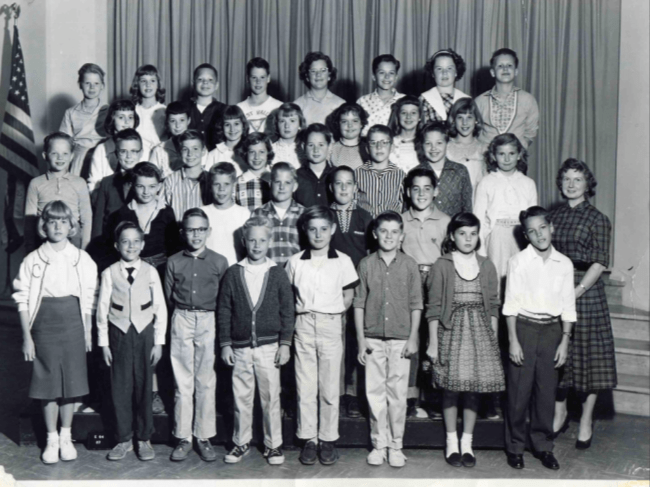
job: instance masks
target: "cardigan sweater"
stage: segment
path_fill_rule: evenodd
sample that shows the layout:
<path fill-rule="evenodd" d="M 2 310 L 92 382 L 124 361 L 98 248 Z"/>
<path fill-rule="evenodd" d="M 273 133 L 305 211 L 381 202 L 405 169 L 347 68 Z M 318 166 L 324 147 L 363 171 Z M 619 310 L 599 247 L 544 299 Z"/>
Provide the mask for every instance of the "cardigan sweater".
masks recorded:
<path fill-rule="evenodd" d="M 273 343 L 290 346 L 294 330 L 295 308 L 293 291 L 285 270 L 280 266 L 271 266 L 266 273 L 259 298 L 256 304 L 252 304 L 244 276 L 245 270 L 243 266 L 235 264 L 226 271 L 220 287 L 217 316 L 218 320 L 220 347 L 230 346 L 234 348 L 257 347 Z"/>
<path fill-rule="evenodd" d="M 456 277 L 455 267 L 451 253 L 442 256 L 435 262 L 428 277 L 428 298 L 425 316 L 427 321 L 438 320 L 446 328 L 450 328 L 450 321 L 453 310 L 454 285 Z M 500 303 L 498 295 L 498 284 L 496 269 L 493 263 L 487 258 L 476 254 L 479 265 L 479 274 L 480 284 L 486 315 L 498 317 Z"/>

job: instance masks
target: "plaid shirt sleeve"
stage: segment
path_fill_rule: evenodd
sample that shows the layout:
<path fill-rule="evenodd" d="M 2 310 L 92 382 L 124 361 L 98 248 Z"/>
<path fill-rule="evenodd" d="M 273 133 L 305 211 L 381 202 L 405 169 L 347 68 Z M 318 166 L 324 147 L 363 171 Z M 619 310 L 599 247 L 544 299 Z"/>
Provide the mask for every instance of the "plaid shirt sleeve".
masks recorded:
<path fill-rule="evenodd" d="M 592 226 L 591 227 L 591 236 L 592 240 L 591 245 L 591 255 L 589 261 L 593 263 L 597 262 L 601 264 L 605 267 L 609 267 L 609 251 L 611 236 L 611 224 L 608 218 L 603 214 L 595 209 L 595 213 Z"/>

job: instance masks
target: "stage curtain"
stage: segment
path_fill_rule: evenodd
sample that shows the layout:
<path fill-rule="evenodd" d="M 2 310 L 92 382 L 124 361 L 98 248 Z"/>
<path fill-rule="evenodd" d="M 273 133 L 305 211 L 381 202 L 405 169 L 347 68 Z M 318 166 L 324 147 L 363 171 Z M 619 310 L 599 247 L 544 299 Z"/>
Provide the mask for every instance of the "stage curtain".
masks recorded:
<path fill-rule="evenodd" d="M 338 80 L 331 90 L 351 102 L 372 89 L 371 60 L 380 53 L 393 53 L 401 62 L 399 91 L 417 95 L 432 86 L 422 70 L 427 58 L 438 49 L 451 47 L 464 57 L 468 70 L 456 87 L 475 96 L 493 86 L 488 64 L 492 51 L 503 46 L 517 50 L 520 60 L 518 85 L 534 94 L 540 105 L 540 133 L 531 148 L 529 175 L 537 181 L 541 203 L 548 206 L 560 200 L 554 181 L 559 164 L 569 156 L 585 160 L 594 171 L 599 183 L 595 204 L 613 220 L 614 212 L 620 0 L 151 0 L 113 0 L 109 5 L 109 95 L 114 98 L 127 96 L 136 67 L 149 62 L 160 69 L 167 91 L 167 102 L 189 97 L 193 67 L 208 61 L 219 69 L 220 84 L 219 99 L 227 103 L 237 103 L 246 97 L 245 63 L 254 56 L 264 57 L 271 65 L 272 84 L 269 91 L 275 97 L 289 102 L 307 91 L 298 78 L 298 67 L 306 52 L 318 49 L 330 55 L 338 70 Z"/>

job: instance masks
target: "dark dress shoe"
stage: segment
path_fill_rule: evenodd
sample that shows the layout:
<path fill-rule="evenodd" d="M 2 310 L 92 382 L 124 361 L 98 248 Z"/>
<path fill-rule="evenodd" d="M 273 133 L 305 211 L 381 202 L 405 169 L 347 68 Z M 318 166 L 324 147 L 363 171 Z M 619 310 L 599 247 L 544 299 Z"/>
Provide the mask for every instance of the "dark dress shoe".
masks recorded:
<path fill-rule="evenodd" d="M 417 410 L 415 405 L 408 405 L 407 408 L 407 412 L 406 414 L 407 418 L 416 418 L 417 414 Z"/>
<path fill-rule="evenodd" d="M 315 464 L 318 457 L 318 452 L 316 444 L 312 441 L 308 441 L 303 448 L 300 455 L 299 459 L 302 464 L 307 465 L 311 465 Z"/>
<path fill-rule="evenodd" d="M 535 457 L 539 459 L 542 462 L 543 466 L 549 469 L 556 470 L 560 469 L 559 463 L 551 451 L 545 451 L 543 452 L 535 453 Z"/>
<path fill-rule="evenodd" d="M 463 465 L 462 462 L 462 458 L 460 453 L 452 453 L 450 456 L 445 458 L 446 462 L 451 465 L 455 467 L 460 467 Z"/>
<path fill-rule="evenodd" d="M 461 461 L 463 466 L 466 467 L 474 467 L 476 463 L 476 459 L 473 455 L 469 453 L 464 453 L 466 454 L 462 454 Z"/>
<path fill-rule="evenodd" d="M 506 452 L 507 456 L 507 461 L 509 465 L 510 466 L 515 469 L 523 469 L 524 467 L 524 459 L 522 454 L 515 454 L 508 452 Z"/>
<path fill-rule="evenodd" d="M 576 440 L 575 447 L 580 450 L 584 450 L 588 449 L 591 445 L 593 437 L 593 432 L 592 435 L 587 441 Z"/>
<path fill-rule="evenodd" d="M 359 403 L 356 397 L 350 397 L 350 399 L 347 405 L 347 416 L 350 418 L 358 418 L 362 417 L 362 414 L 360 408 Z"/>
<path fill-rule="evenodd" d="M 559 430 L 554 432 L 550 435 L 548 437 L 549 440 L 553 440 L 555 439 L 561 434 L 565 433 L 568 429 L 570 420 L 568 414 L 564 422 Z"/>

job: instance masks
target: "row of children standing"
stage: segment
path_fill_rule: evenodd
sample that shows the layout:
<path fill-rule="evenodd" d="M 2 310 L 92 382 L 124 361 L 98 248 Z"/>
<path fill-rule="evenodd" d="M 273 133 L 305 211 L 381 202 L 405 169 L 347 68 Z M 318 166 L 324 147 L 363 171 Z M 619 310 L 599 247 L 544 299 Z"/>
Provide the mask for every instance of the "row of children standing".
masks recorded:
<path fill-rule="evenodd" d="M 171 457 L 180 461 L 188 455 L 193 434 L 200 454 L 206 460 L 216 459 L 208 439 L 213 436 L 213 378 L 199 379 L 185 349 L 203 329 L 201 357 L 209 364 L 215 360 L 205 353 L 218 307 L 222 359 L 234 368 L 236 433 L 226 462 L 236 462 L 249 452 L 252 371 L 257 374 L 288 362 L 293 323 L 285 305 L 292 296 L 273 266 L 285 265 L 295 292 L 296 383 L 298 396 L 298 437 L 305 440 L 301 462 L 333 464 L 338 456 L 333 443 L 338 437 L 338 380 L 343 352 L 338 334 L 322 338 L 315 330 L 342 331 L 341 314 L 350 307 L 355 288 L 354 315 L 360 362 L 374 367 L 366 370 L 366 392 L 370 405 L 374 448 L 367 462 L 379 465 L 386 456 L 394 467 L 406 463 L 401 450 L 405 384 L 417 399 L 418 345 L 422 293 L 429 294 L 427 319 L 446 321 L 449 315 L 440 315 L 440 297 L 473 296 L 473 302 L 463 304 L 463 323 L 480 324 L 474 341 L 491 345 L 474 365 L 470 391 L 498 391 L 504 387 L 495 339 L 485 314 L 477 316 L 475 306 L 483 301 L 487 310 L 494 311 L 495 296 L 484 293 L 504 276 L 508 258 L 518 250 L 513 231 L 518 213 L 536 203 L 535 183 L 525 176 L 526 148 L 533 135 L 500 134 L 490 141 L 486 158 L 490 172 L 481 182 L 483 163 L 460 165 L 446 157 L 450 131 L 466 157 L 488 126 L 476 104 L 465 97 L 451 105 L 442 85 L 462 76 L 457 54 L 447 49 L 433 55 L 430 65 L 452 127 L 437 119 L 416 131 L 426 118 L 439 119 L 435 99 L 396 97 L 388 125 L 366 127 L 368 118 L 377 117 L 379 89 L 392 91 L 400 64 L 390 55 L 379 56 L 373 66 L 378 91 L 354 105 L 339 104 L 328 121 L 338 139 L 335 143 L 327 126 L 313 122 L 304 131 L 305 118 L 322 114 L 324 100 L 335 104 L 326 87 L 336 74 L 327 56 L 312 52 L 300 74 L 314 90 L 324 83 L 327 96 L 319 101 L 310 93 L 293 104 L 281 104 L 271 118 L 277 141 L 258 131 L 247 135 L 249 123 L 256 131 L 265 126 L 258 109 L 247 115 L 239 107 L 223 107 L 215 127 L 221 141 L 210 153 L 205 146 L 211 127 L 188 129 L 212 107 L 217 114 L 219 102 L 191 105 L 169 104 L 165 122 L 173 138 L 152 150 L 149 163 L 138 163 L 152 141 L 156 118 L 124 101 L 114 103 L 105 122 L 112 136 L 93 156 L 88 186 L 96 191 L 92 233 L 99 238 L 100 259 L 113 244 L 119 255 L 99 264 L 103 270 L 98 315 L 99 343 L 116 385 L 136 363 L 154 365 L 160 359 L 166 321 L 159 278 L 147 265 L 164 272 L 167 302 L 173 305 L 171 358 L 176 382 L 175 435 L 180 440 Z M 39 251 L 59 242 L 56 250 L 67 249 L 60 223 L 87 231 L 86 199 L 79 197 L 69 205 L 45 203 L 55 194 L 65 199 L 84 191 L 62 192 L 60 175 L 77 184 L 67 172 L 76 150 L 69 136 L 54 133 L 45 142 L 45 155 L 50 167 L 44 183 L 55 181 L 55 193 L 30 185 L 48 241 Z M 497 271 L 488 266 L 481 280 L 482 300 L 474 287 L 478 260 L 451 260 L 466 289 L 450 293 L 449 280 L 436 289 L 432 268 L 439 259 L 445 235 L 448 249 L 472 256 L 478 245 L 458 246 L 457 240 L 480 232 Z M 271 389 L 265 393 L 265 455 L 272 465 L 283 461 L 278 434 L 279 382 L 262 375 L 258 380 Z M 152 459 L 149 366 L 133 389 L 138 391 L 138 456 Z M 108 459 L 122 459 L 131 447 L 131 398 L 113 388 L 119 440 Z M 429 338 L 440 337 L 440 350 L 463 359 L 453 372 L 433 369 L 442 387 L 468 381 L 452 375 L 465 371 L 466 347 L 432 324 Z M 499 50 L 490 63 L 498 84 L 513 81 L 518 60 L 510 50 Z M 197 101 L 210 101 L 218 85 L 216 69 L 203 65 L 194 72 Z M 521 114 L 516 96 L 490 99 L 491 121 L 510 119 L 509 129 Z M 247 69 L 252 93 L 244 108 L 265 91 L 270 75 L 268 64 L 257 59 Z M 159 77 L 147 67 L 134 79 L 134 91 L 145 100 L 161 96 Z M 71 458 L 69 446 L 54 435 L 42 457 L 49 462 L 55 457 Z M 377 375 L 398 357 L 410 361 L 407 374 L 401 360 L 397 383 L 389 385 Z M 278 302 L 258 318 L 271 274 L 277 276 Z M 300 150 L 295 158 L 274 159 L 274 150 L 285 151 L 298 137 Z M 396 263 L 404 280 L 387 282 L 380 269 Z M 471 432 L 460 441 L 466 465 L 472 465 Z M 371 218 L 377 253 L 365 258 Z M 136 285 L 149 302 L 129 302 L 128 291 Z M 86 88 L 88 73 L 79 73 L 84 96 L 96 94 L 97 88 Z M 298 221 L 301 214 L 308 248 L 302 253 Z M 184 234 L 186 250 L 167 258 L 179 248 L 178 227 Z M 457 453 L 450 426 L 447 460 Z M 190 403 L 194 387 L 197 391 L 193 429 Z M 426 353 L 437 365 L 434 343 L 431 339 Z M 217 286 L 224 273 L 232 278 L 221 281 L 222 292 L 216 307 Z M 316 393 L 320 390 L 322 400 L 317 419 Z M 410 142 L 418 158 L 409 164 Z M 412 207 L 401 217 L 406 195 Z M 276 309 L 284 311 L 274 323 L 269 322 Z M 451 394 L 445 401 L 450 408 L 456 399 Z M 395 434 L 388 436 L 387 417 Z M 330 367 L 315 366 L 325 358 Z M 82 247 L 90 241 L 82 231 Z M 370 116 L 361 105 L 370 103 Z"/>

